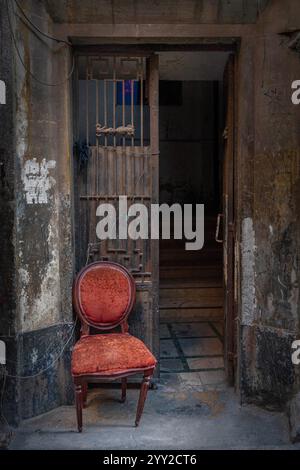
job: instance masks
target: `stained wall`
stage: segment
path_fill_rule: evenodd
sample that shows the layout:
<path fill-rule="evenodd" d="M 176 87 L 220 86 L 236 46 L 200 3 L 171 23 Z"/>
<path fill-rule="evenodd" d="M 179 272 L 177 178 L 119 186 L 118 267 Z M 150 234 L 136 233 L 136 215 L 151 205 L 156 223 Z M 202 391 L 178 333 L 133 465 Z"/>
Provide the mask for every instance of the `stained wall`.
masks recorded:
<path fill-rule="evenodd" d="M 106 8 L 95 13 L 95 2 L 34 2 L 28 0 L 21 2 L 42 29 L 77 43 L 161 43 L 238 44 L 236 79 L 236 234 L 236 269 L 235 294 L 238 307 L 237 334 L 238 349 L 236 386 L 243 400 L 283 409 L 300 390 L 299 368 L 291 363 L 291 342 L 300 336 L 299 285 L 300 231 L 299 208 L 299 128 L 300 108 L 291 103 L 291 82 L 300 78 L 299 54 L 289 48 L 289 35 L 299 29 L 300 7 L 298 1 L 240 2 L 169 2 L 165 8 L 155 2 L 152 9 L 147 9 L 143 2 L 129 2 L 107 2 Z M 71 66 L 67 50 L 56 44 L 42 43 L 18 20 L 13 25 L 24 67 L 13 48 L 4 9 L 6 3 L 1 0 L 1 71 L 8 82 L 8 105 L 5 109 L 1 137 L 1 193 L 2 227 L 1 276 L 4 280 L 1 284 L 1 336 L 8 338 L 11 375 L 31 375 L 43 368 L 47 368 L 70 334 L 72 314 L 71 307 L 71 281 L 73 276 L 72 171 L 72 115 L 69 82 L 65 81 Z M 68 353 L 53 369 L 31 380 L 10 379 L 6 393 L 6 411 L 13 421 L 35 415 L 71 400 Z M 29 74 L 29 70 L 47 82 L 64 82 L 58 87 L 42 86 Z M 40 183 L 38 194 L 32 188 L 32 181 Z M 53 337 L 55 345 L 48 356 L 44 354 L 52 345 Z"/>

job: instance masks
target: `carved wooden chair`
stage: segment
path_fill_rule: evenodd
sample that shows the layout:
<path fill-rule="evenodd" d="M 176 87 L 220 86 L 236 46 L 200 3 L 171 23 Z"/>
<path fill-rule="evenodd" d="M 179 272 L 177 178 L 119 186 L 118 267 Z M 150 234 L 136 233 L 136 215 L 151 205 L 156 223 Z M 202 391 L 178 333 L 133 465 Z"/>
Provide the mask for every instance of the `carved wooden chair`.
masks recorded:
<path fill-rule="evenodd" d="M 138 426 L 141 418 L 149 386 L 157 361 L 142 341 L 128 334 L 128 317 L 134 305 L 136 292 L 134 279 L 126 269 L 118 264 L 110 262 L 95 262 L 83 268 L 76 278 L 73 287 L 73 304 L 76 312 L 81 322 L 81 336 L 79 341 L 75 344 L 72 355 L 72 373 L 75 389 L 78 431 L 82 433 L 82 409 L 86 404 L 88 383 L 98 383 L 103 381 L 121 379 L 122 387 L 121 401 L 126 402 L 127 376 L 143 373 L 143 378 L 137 410 L 135 425 Z M 105 332 L 116 328 L 121 327 L 121 333 L 98 334 L 90 335 L 90 327 Z"/>

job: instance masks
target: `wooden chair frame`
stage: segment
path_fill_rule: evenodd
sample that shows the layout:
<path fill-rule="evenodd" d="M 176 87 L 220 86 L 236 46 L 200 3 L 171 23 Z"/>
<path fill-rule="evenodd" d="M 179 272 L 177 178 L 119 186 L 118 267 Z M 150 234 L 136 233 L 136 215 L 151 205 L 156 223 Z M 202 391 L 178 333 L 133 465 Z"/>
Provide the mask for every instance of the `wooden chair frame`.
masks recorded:
<path fill-rule="evenodd" d="M 100 331 L 105 331 L 114 329 L 120 325 L 122 333 L 128 333 L 128 317 L 131 312 L 135 302 L 136 296 L 136 289 L 135 282 L 131 274 L 124 267 L 117 263 L 105 261 L 98 261 L 90 264 L 82 269 L 77 276 L 73 285 L 73 304 L 75 311 L 81 322 L 81 336 L 85 336 L 90 334 L 90 327 L 94 328 Z M 122 316 L 116 322 L 100 324 L 91 322 L 86 316 L 80 302 L 80 283 L 84 276 L 91 270 L 100 265 L 104 267 L 112 267 L 122 272 L 128 279 L 130 286 L 130 296 L 128 305 Z M 104 375 L 100 373 L 96 373 L 84 375 L 73 375 L 73 380 L 75 388 L 75 397 L 77 417 L 78 432 L 82 432 L 82 409 L 86 407 L 87 397 L 88 383 L 100 383 L 106 381 L 112 381 L 121 379 L 122 387 L 121 403 L 126 401 L 127 383 L 127 378 L 137 374 L 143 374 L 143 377 L 137 409 L 135 424 L 136 428 L 139 425 L 148 391 L 155 367 L 149 368 L 129 369 L 123 372 L 109 375 Z"/>

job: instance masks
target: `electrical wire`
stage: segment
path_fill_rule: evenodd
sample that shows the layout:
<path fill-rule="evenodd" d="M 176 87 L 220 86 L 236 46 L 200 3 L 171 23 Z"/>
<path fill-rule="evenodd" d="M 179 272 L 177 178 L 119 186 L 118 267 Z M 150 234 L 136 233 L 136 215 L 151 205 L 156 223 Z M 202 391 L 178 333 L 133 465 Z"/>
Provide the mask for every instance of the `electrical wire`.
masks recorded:
<path fill-rule="evenodd" d="M 21 63 L 24 69 L 31 77 L 33 79 L 38 83 L 44 86 L 51 87 L 56 87 L 61 86 L 65 84 L 69 81 L 73 74 L 75 69 L 75 59 L 73 56 L 73 60 L 71 70 L 68 75 L 66 79 L 64 81 L 56 83 L 51 83 L 45 82 L 41 80 L 32 73 L 27 67 L 23 60 L 22 56 L 18 47 L 17 40 L 13 31 L 12 21 L 11 20 L 10 11 L 9 7 L 8 0 L 6 0 L 6 4 L 8 21 L 10 32 L 16 52 Z M 15 16 L 15 12 L 14 10 L 14 14 Z"/>
<path fill-rule="evenodd" d="M 75 59 L 73 58 L 72 68 L 67 77 L 64 81 L 56 83 L 48 83 L 43 81 L 38 78 L 29 70 L 24 62 L 17 44 L 17 40 L 13 31 L 13 29 L 8 1 L 6 0 L 7 15 L 10 32 L 16 52 L 22 65 L 27 73 L 36 81 L 40 84 L 45 86 L 52 87 L 61 86 L 68 82 L 72 76 L 75 68 Z M 3 417 L 2 410 L 2 405 L 5 386 L 7 378 L 18 379 L 26 379 L 35 378 L 41 375 L 53 367 L 58 361 L 62 356 L 66 348 L 70 342 L 73 337 L 77 323 L 76 319 L 70 335 L 59 354 L 46 368 L 32 375 L 24 376 L 13 375 L 9 375 L 6 371 L 3 375 L 3 385 L 0 399 L 0 403 L 1 417 Z M 31 26 L 43 36 L 58 43 L 63 43 L 69 47 L 72 45 L 68 42 L 51 36 L 45 33 L 38 28 L 29 18 L 21 7 L 17 0 L 14 1 L 16 5 L 24 17 Z M 13 11 L 13 12 L 15 16 L 15 11 Z"/>
<path fill-rule="evenodd" d="M 11 375 L 7 373 L 5 366 L 1 366 L 0 370 L 2 373 L 3 381 L 1 389 L 0 400 L 0 420 L 9 428 L 10 428 L 9 424 L 3 412 L 4 396 L 6 385 L 7 378 L 14 379 L 18 379 L 22 380 L 35 378 L 41 375 L 47 371 L 54 367 L 54 366 L 62 356 L 66 348 L 70 342 L 73 337 L 77 324 L 77 319 L 76 319 L 71 332 L 70 336 L 64 345 L 61 351 L 57 357 L 53 360 L 49 366 L 35 374 L 28 376 L 23 376 Z"/>
<path fill-rule="evenodd" d="M 1 391 L 0 402 L 0 417 L 7 427 L 9 427 L 9 424 L 6 418 L 3 413 L 4 394 L 5 393 L 6 383 L 7 373 L 4 367 L 2 365 L 1 370 L 3 370 L 3 382 Z"/>
<path fill-rule="evenodd" d="M 6 367 L 2 365 L 0 369 L 2 373 L 3 381 L 1 389 L 0 400 L 0 418 L 8 428 L 10 428 L 9 424 L 3 412 L 4 396 L 6 385 L 7 378 L 14 379 L 18 379 L 22 380 L 35 378 L 41 375 L 52 368 L 58 361 L 62 356 L 66 348 L 70 342 L 73 337 L 77 324 L 77 319 L 76 319 L 71 332 L 70 336 L 64 345 L 61 351 L 57 357 L 53 360 L 49 366 L 35 374 L 28 376 L 23 376 L 11 375 L 7 373 Z"/>
<path fill-rule="evenodd" d="M 69 42 L 52 36 L 45 33 L 35 25 L 35 24 L 29 17 L 25 12 L 19 3 L 18 0 L 14 0 L 16 5 L 20 11 L 21 13 L 30 25 L 43 36 L 58 43 L 63 43 L 70 47 L 72 47 L 72 44 Z"/>
<path fill-rule="evenodd" d="M 35 361 L 35 365 L 39 365 L 43 360 L 44 362 L 44 356 L 45 357 L 49 356 L 47 355 L 54 355 L 58 354 L 58 351 L 60 351 L 60 346 L 56 344 L 53 348 L 53 344 L 50 343 L 45 352 L 43 357 L 39 358 Z M 14 365 L 18 365 L 19 363 L 19 361 L 11 360 L 6 358 L 6 363 L 9 364 Z M 58 323 L 57 326 L 61 326 L 63 327 L 67 325 L 71 326 L 70 325 L 70 323 Z"/>
<path fill-rule="evenodd" d="M 77 325 L 77 319 L 76 319 L 73 326 L 71 333 L 68 339 L 62 348 L 59 354 L 47 367 L 36 373 L 31 375 L 23 376 L 6 374 L 6 377 L 12 379 L 18 379 L 22 380 L 31 379 L 38 377 L 49 370 L 53 368 L 53 367 L 58 361 L 62 356 L 66 348 L 72 339 Z"/>

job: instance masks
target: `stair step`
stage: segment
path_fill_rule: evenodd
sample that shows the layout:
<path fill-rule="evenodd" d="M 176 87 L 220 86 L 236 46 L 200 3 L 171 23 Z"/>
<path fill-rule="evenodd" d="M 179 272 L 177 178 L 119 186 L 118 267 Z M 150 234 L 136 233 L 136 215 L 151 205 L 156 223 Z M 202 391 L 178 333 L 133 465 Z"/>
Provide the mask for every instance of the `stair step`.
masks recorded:
<path fill-rule="evenodd" d="M 181 322 L 196 321 L 223 320 L 223 303 L 224 299 L 222 257 L 223 259 L 223 246 L 215 242 L 216 215 L 205 218 L 205 241 L 203 249 L 198 251 L 186 251 L 185 246 L 186 240 L 160 240 L 160 311 L 161 321 L 177 321 Z"/>
<path fill-rule="evenodd" d="M 205 268 L 197 266 L 162 266 L 160 269 L 160 279 L 163 280 L 168 279 L 166 280 L 175 279 L 195 279 L 200 280 L 214 277 L 218 278 L 222 276 L 222 271 L 220 267 L 210 266 L 206 266 Z"/>
<path fill-rule="evenodd" d="M 162 252 L 160 255 L 160 263 L 172 262 L 172 264 L 181 264 L 186 263 L 186 265 L 193 264 L 197 263 L 200 264 L 209 262 L 209 264 L 216 263 L 214 264 L 220 265 L 222 262 L 222 253 L 218 253 L 217 251 L 211 252 L 200 252 L 198 253 L 190 251 L 186 253 L 171 250 L 168 252 Z"/>
<path fill-rule="evenodd" d="M 202 254 L 206 252 L 210 253 L 219 252 L 217 253 L 222 252 L 221 246 L 219 244 L 213 243 L 208 243 L 200 250 L 186 250 L 185 247 L 185 242 L 184 242 L 180 245 L 176 245 L 176 244 L 161 246 L 161 250 L 162 254 L 168 253 L 181 254 L 189 255 L 194 254 Z M 163 245 L 163 242 L 161 242 L 161 245 Z"/>
<path fill-rule="evenodd" d="M 207 268 L 214 269 L 215 269 L 215 272 L 221 271 L 221 269 L 220 262 L 217 262 L 217 260 L 213 260 L 209 259 L 200 261 L 196 259 L 195 260 L 191 260 L 188 264 L 186 260 L 162 260 L 160 264 L 161 268 L 161 269 L 168 268 L 174 268 L 178 269 L 183 268 L 183 269 L 188 268 L 193 268 L 193 267 L 199 270 L 201 270 L 205 272 Z"/>
<path fill-rule="evenodd" d="M 160 308 L 160 322 L 179 322 L 202 321 L 213 321 L 218 320 L 223 321 L 224 315 L 223 308 L 196 308 L 170 309 L 166 309 Z"/>
<path fill-rule="evenodd" d="M 207 278 L 207 277 L 199 280 L 197 279 L 176 279 L 170 280 L 166 279 L 162 279 L 160 283 L 160 289 L 171 289 L 188 288 L 192 288 L 215 287 L 223 287 L 223 281 L 221 277 L 214 276 L 216 277 Z"/>
<path fill-rule="evenodd" d="M 189 240 L 183 239 L 178 240 L 173 238 L 166 240 L 160 239 L 160 240 L 159 244 L 161 249 L 165 250 L 172 249 L 185 249 L 183 250 L 187 252 L 190 251 L 202 251 L 205 249 L 209 248 L 213 248 L 221 251 L 222 247 L 222 245 L 221 244 L 216 242 L 211 236 L 207 237 L 204 237 L 204 245 L 202 249 L 200 250 L 186 250 L 185 244 L 189 242 Z"/>
<path fill-rule="evenodd" d="M 160 289 L 160 307 L 165 309 L 166 308 L 190 308 L 213 307 L 223 307 L 223 288 L 211 287 L 210 288 L 206 287 L 207 288 L 165 289 Z"/>

